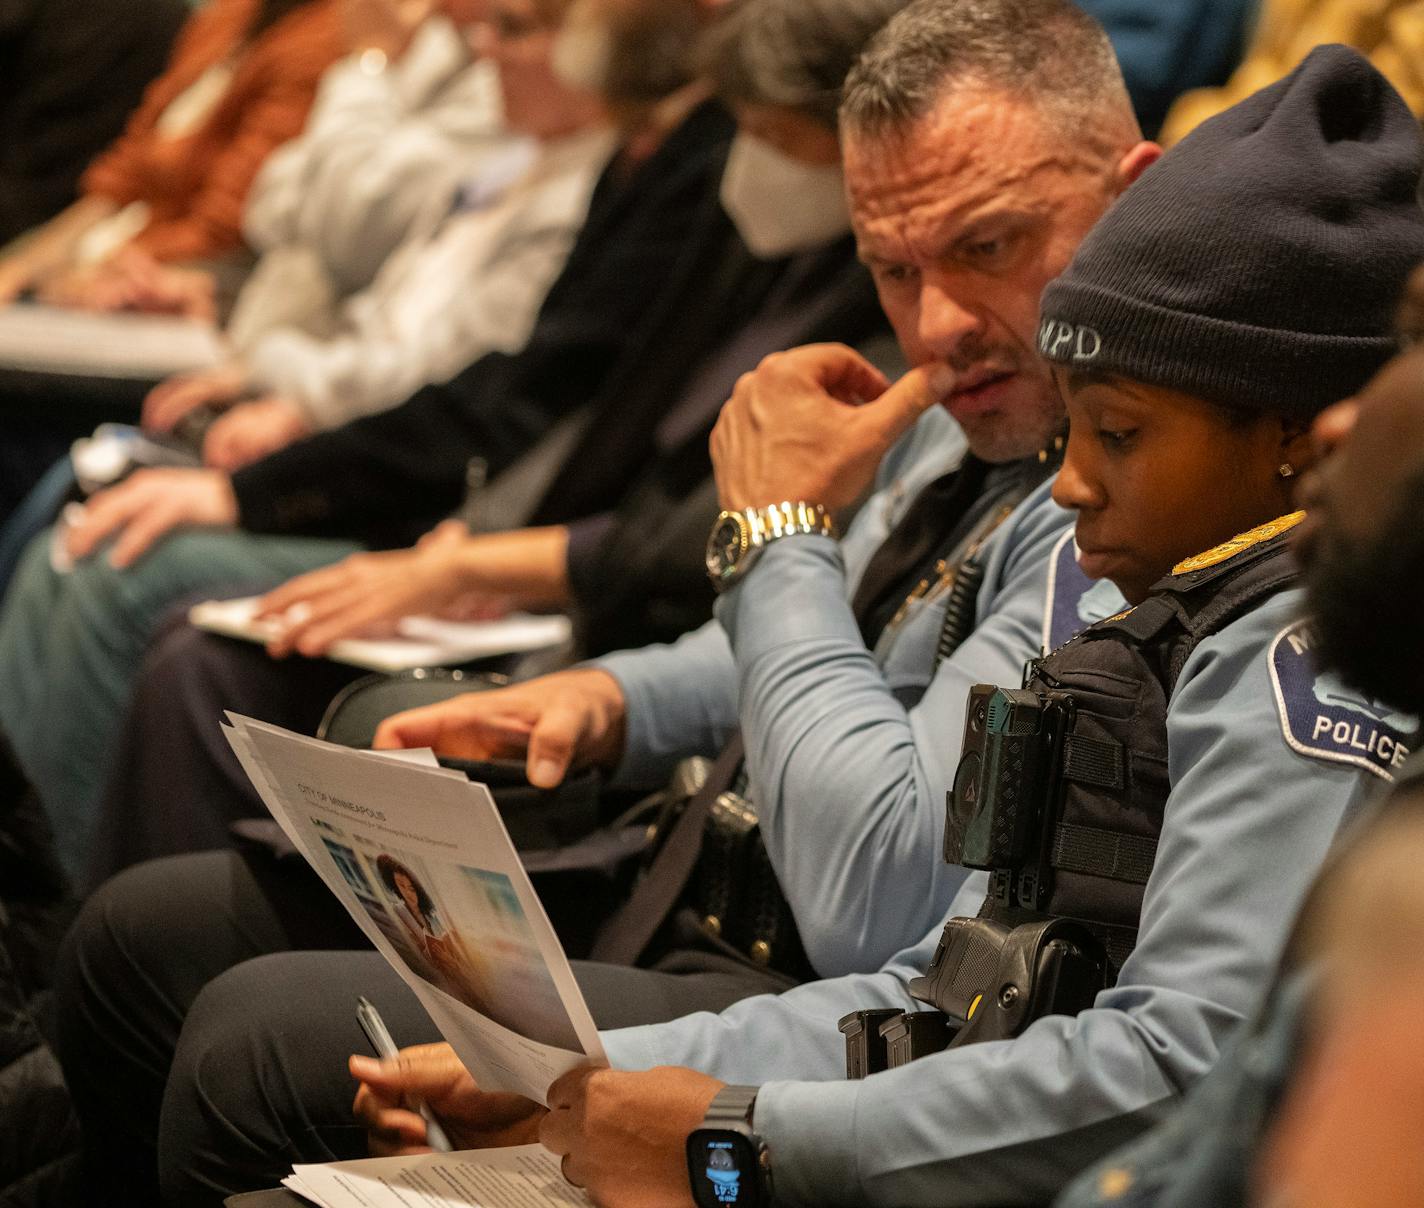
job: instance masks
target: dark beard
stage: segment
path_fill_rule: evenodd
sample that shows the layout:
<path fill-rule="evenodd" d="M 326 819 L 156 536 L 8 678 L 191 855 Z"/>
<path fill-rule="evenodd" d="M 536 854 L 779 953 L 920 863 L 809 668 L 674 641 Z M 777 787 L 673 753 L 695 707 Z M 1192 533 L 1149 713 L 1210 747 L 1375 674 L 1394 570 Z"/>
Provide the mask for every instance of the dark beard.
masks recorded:
<path fill-rule="evenodd" d="M 1424 715 L 1424 621 L 1420 608 L 1424 595 L 1424 476 L 1421 472 L 1401 494 L 1400 503 L 1373 539 L 1361 544 L 1344 537 L 1326 512 L 1306 564 L 1307 601 L 1316 626 L 1316 656 L 1322 668 L 1337 671 L 1350 685 L 1399 711 Z"/>

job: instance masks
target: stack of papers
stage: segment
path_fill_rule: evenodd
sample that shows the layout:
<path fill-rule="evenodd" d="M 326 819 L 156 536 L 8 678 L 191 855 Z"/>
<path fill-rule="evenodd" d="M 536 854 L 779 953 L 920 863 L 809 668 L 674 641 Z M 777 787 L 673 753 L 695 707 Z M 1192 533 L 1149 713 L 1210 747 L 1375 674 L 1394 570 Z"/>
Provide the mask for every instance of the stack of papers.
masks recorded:
<path fill-rule="evenodd" d="M 34 304 L 14 304 L 0 308 L 0 366 L 27 371 L 139 380 L 154 380 L 213 367 L 225 360 L 227 353 L 223 339 L 211 324 L 199 320 L 157 315 L 120 313 L 96 314 Z"/>
<path fill-rule="evenodd" d="M 558 646 L 572 639 L 572 624 L 566 616 L 541 616 L 519 613 L 491 622 L 450 622 L 427 616 L 408 617 L 398 623 L 398 635 L 387 639 L 348 639 L 332 644 L 326 655 L 330 660 L 371 670 L 390 673 L 421 667 L 458 665 L 484 658 L 521 653 Z M 191 608 L 188 619 L 196 628 L 265 645 L 279 635 L 283 628 L 282 620 L 256 620 L 259 597 L 248 597 L 222 601 L 206 601 Z"/>
<path fill-rule="evenodd" d="M 530 1145 L 503 1149 L 348 1162 L 297 1167 L 283 1186 L 325 1208 L 470 1208 L 532 1208 L 547 1204 L 561 1208 L 587 1208 L 592 1202 L 584 1192 L 563 1181 L 557 1159 L 539 1145 Z"/>

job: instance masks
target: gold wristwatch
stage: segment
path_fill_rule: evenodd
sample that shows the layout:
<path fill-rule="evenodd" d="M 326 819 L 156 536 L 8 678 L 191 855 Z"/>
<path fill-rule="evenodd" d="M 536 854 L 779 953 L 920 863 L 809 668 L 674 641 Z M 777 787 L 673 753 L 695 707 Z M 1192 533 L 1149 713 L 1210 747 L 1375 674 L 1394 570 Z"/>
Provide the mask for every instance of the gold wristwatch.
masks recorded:
<path fill-rule="evenodd" d="M 741 578 L 756 561 L 767 544 L 783 537 L 800 534 L 820 534 L 834 538 L 838 536 L 833 520 L 822 505 L 799 502 L 783 502 L 773 505 L 736 511 L 722 511 L 715 521 L 706 547 L 705 564 L 714 586 L 720 593 Z"/>

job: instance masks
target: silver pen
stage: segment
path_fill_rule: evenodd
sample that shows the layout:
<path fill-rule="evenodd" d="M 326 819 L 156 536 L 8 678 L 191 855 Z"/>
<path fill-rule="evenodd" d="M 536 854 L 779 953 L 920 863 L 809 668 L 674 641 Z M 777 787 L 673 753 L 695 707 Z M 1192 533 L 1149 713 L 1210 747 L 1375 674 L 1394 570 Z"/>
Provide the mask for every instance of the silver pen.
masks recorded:
<path fill-rule="evenodd" d="M 363 996 L 359 996 L 357 1006 L 357 1020 L 379 1059 L 388 1059 L 398 1057 L 398 1050 L 381 1016 L 373 1004 Z M 432 1150 L 439 1152 L 452 1152 L 452 1147 L 442 1127 L 428 1106 L 422 1101 L 415 1101 L 414 1106 L 426 1123 L 427 1140 Z"/>

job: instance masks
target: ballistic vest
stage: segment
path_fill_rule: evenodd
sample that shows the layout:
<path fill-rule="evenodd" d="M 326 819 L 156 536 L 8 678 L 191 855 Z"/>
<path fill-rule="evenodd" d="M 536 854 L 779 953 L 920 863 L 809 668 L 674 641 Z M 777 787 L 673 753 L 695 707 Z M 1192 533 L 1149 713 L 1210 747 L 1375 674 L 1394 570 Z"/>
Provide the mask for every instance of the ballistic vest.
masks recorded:
<path fill-rule="evenodd" d="M 1045 703 L 1060 710 L 1061 721 L 1049 758 L 1011 740 L 972 774 L 993 780 L 1005 806 L 974 820 L 979 848 L 1030 851 L 1035 857 L 1009 867 L 989 862 L 990 889 L 976 919 L 949 920 L 929 971 L 911 984 L 911 993 L 947 1016 L 943 1032 L 937 1019 L 908 1016 L 885 1026 L 895 1064 L 895 1037 L 902 1037 L 904 1058 L 937 1048 L 1015 1035 L 1042 1013 L 1075 1013 L 1090 1004 L 1097 991 L 1113 983 L 1136 938 L 1145 887 L 1152 870 L 1169 792 L 1167 710 L 1182 669 L 1198 645 L 1298 579 L 1285 534 L 1302 518 L 1299 512 L 1262 526 L 1177 566 L 1140 605 L 1091 626 L 1030 667 L 1022 691 L 999 696 L 1026 704 L 1026 718 Z M 965 847 L 964 818 L 952 803 L 946 835 L 946 858 L 958 863 Z M 1027 836 L 1011 839 L 1015 817 L 1035 818 Z M 950 798 L 965 799 L 965 757 Z M 1015 724 L 975 717 L 972 693 L 970 727 Z M 906 1034 L 910 1023 L 925 1028 L 925 1040 Z M 991 790 L 975 781 L 968 799 Z M 980 685 L 978 699 L 995 690 Z"/>
<path fill-rule="evenodd" d="M 1119 966 L 1134 944 L 1145 886 L 1153 867 L 1168 792 L 1167 711 L 1180 674 L 1197 645 L 1294 583 L 1299 575 L 1289 549 L 1287 531 L 1301 518 L 1298 513 L 1261 527 L 1177 566 L 1139 606 L 1089 627 L 1032 667 L 1029 688 L 1071 694 L 1076 704 L 1074 722 L 1063 747 L 1061 805 L 1050 842 L 1051 878 L 1037 912 L 1087 922 L 1104 935 L 1112 965 Z M 995 917 L 1005 905 L 991 893 L 983 912 Z M 1021 907 L 1009 906 L 1005 922 Z"/>

